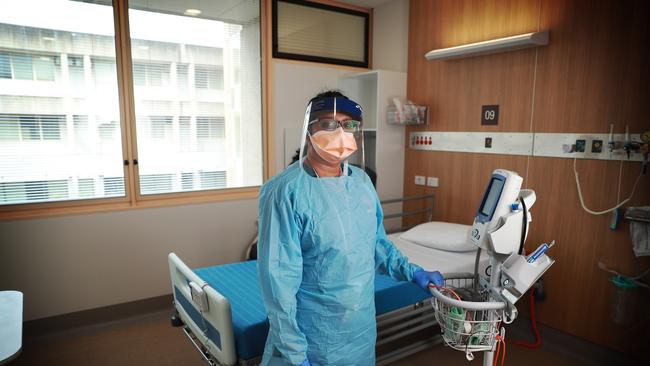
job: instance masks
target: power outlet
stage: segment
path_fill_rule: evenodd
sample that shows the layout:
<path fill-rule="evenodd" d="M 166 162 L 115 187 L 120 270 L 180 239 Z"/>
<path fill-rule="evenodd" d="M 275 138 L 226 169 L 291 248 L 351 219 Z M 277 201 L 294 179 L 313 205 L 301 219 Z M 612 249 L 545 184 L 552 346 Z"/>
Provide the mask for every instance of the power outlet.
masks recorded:
<path fill-rule="evenodd" d="M 423 176 L 415 176 L 415 184 L 418 185 L 425 185 L 425 177 Z"/>
<path fill-rule="evenodd" d="M 594 153 L 602 153 L 603 143 L 603 141 L 601 140 L 593 140 L 592 143 L 591 152 Z"/>
<path fill-rule="evenodd" d="M 439 182 L 437 177 L 427 177 L 427 186 L 432 187 L 438 187 L 438 184 Z"/>

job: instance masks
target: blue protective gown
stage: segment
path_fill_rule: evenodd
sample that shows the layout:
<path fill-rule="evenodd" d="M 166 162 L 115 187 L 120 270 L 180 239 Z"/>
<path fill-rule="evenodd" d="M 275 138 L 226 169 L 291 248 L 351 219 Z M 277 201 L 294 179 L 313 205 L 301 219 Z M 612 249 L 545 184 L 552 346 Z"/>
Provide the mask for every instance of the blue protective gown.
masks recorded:
<path fill-rule="evenodd" d="M 414 272 L 421 268 L 410 263 L 387 238 L 382 222 L 383 216 L 377 194 L 369 179 L 361 169 L 349 166 L 349 176 L 316 178 L 294 163 L 283 172 L 266 183 L 261 189 L 259 211 L 258 269 L 262 293 L 270 324 L 262 365 L 300 365 L 306 357 L 313 366 L 330 365 L 374 365 L 376 332 L 374 297 L 374 278 L 376 270 L 399 280 L 411 281 Z"/>

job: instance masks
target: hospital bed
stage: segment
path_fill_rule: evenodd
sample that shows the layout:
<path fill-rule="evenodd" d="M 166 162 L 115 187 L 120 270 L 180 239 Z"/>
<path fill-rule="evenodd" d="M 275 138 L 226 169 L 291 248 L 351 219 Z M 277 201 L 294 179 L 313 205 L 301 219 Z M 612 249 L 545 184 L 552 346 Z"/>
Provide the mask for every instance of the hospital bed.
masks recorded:
<path fill-rule="evenodd" d="M 205 360 L 212 365 L 257 365 L 260 361 L 269 327 L 258 281 L 256 261 L 251 261 L 200 268 L 192 270 L 175 254 L 171 252 L 169 259 L 175 314 L 172 318 L 172 325 L 181 327 Z M 436 327 L 437 323 L 429 303 L 431 295 L 412 283 L 396 281 L 387 276 L 377 274 L 375 280 L 375 303 L 377 318 L 377 348 L 389 350 L 377 354 L 377 365 L 383 365 L 443 342 L 438 332 L 428 332 L 424 338 L 420 335 L 427 329 Z M 473 272 L 476 260 L 476 252 L 454 252 L 430 248 L 402 238 L 402 232 L 394 232 L 388 236 L 398 248 L 415 263 L 427 269 L 439 271 L 443 273 Z M 424 213 L 431 217 L 431 207 L 426 209 L 387 215 L 386 219 Z M 482 272 L 488 264 L 489 257 L 482 255 L 478 263 Z M 383 203 L 394 203 L 422 197 L 391 200 Z M 398 342 L 410 336 L 417 341 Z"/>

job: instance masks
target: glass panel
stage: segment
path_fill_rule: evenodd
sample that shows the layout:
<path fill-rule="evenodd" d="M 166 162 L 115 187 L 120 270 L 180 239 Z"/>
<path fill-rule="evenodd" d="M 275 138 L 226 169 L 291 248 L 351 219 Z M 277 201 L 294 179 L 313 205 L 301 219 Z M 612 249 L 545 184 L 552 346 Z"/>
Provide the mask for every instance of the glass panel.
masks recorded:
<path fill-rule="evenodd" d="M 140 179 L 140 194 L 151 194 L 251 186 L 259 185 L 262 181 L 261 90 L 260 20 L 259 1 L 241 0 L 190 3 L 159 0 L 129 0 L 129 19 L 135 88 L 136 124 Z M 189 8 L 201 9 L 200 16 L 190 16 L 183 13 Z M 233 127 L 237 117 L 240 121 L 239 135 L 235 135 Z M 235 146 L 238 138 L 245 142 L 239 151 L 229 147 Z"/>
<path fill-rule="evenodd" d="M 79 178 L 78 181 L 78 186 L 79 196 L 82 197 L 93 197 L 95 194 L 95 186 L 94 179 L 92 178 Z"/>
<path fill-rule="evenodd" d="M 40 140 L 41 137 L 40 132 L 40 125 L 37 116 L 20 116 L 21 133 L 23 140 Z"/>
<path fill-rule="evenodd" d="M 124 181 L 123 177 L 103 177 L 104 192 L 104 196 L 110 197 L 111 196 L 124 196 L 125 192 L 124 191 Z"/>
<path fill-rule="evenodd" d="M 0 78 L 12 79 L 11 65 L 10 58 L 8 54 L 4 53 L 0 53 Z"/>
<path fill-rule="evenodd" d="M 0 140 L 16 141 L 20 141 L 20 130 L 17 116 L 13 115 L 0 114 Z"/>
<path fill-rule="evenodd" d="M 196 87 L 200 89 L 223 89 L 223 69 L 219 68 L 215 66 L 205 65 L 196 65 L 195 78 Z"/>
<path fill-rule="evenodd" d="M 65 122 L 65 116 L 41 116 L 41 125 L 43 137 L 44 140 L 61 140 L 61 127 Z"/>
<path fill-rule="evenodd" d="M 83 56 L 73 55 L 68 55 L 68 68 L 69 82 L 74 89 L 79 89 L 83 87 L 85 83 L 84 62 Z"/>
<path fill-rule="evenodd" d="M 28 200 L 25 191 L 25 182 L 0 182 L 0 199 L 2 203 L 9 204 L 22 203 Z"/>
<path fill-rule="evenodd" d="M 226 171 L 213 171 L 211 172 L 200 172 L 200 181 L 202 189 L 226 188 Z"/>
<path fill-rule="evenodd" d="M 185 191 L 189 191 L 193 189 L 194 185 L 193 181 L 194 177 L 194 174 L 190 172 L 191 173 L 182 173 L 181 180 L 182 190 Z"/>
<path fill-rule="evenodd" d="M 178 90 L 182 92 L 188 90 L 189 83 L 188 72 L 188 65 L 186 64 L 178 64 L 177 67 L 177 75 L 176 73 L 177 86 Z"/>
<path fill-rule="evenodd" d="M 191 141 L 191 117 L 187 116 L 179 116 L 179 134 L 180 139 L 181 151 L 190 151 Z"/>
<path fill-rule="evenodd" d="M 96 59 L 92 59 L 92 69 L 94 81 L 96 84 L 103 85 L 113 85 L 116 81 L 116 65 L 115 60 Z"/>
<path fill-rule="evenodd" d="M 155 174 L 153 175 L 140 175 L 140 187 L 142 194 L 164 193 L 169 192 L 172 188 L 173 174 Z"/>
<path fill-rule="evenodd" d="M 36 80 L 47 81 L 55 81 L 55 58 L 51 56 L 39 56 L 34 59 L 34 64 L 35 76 Z"/>
<path fill-rule="evenodd" d="M 0 205 L 125 196 L 116 69 L 113 8 L 110 1 L 22 0 L 4 0 L 0 6 L 0 80 L 3 85 L 0 93 Z M 102 141 L 103 136 L 109 136 L 111 141 Z"/>
<path fill-rule="evenodd" d="M 12 56 L 12 63 L 14 74 L 14 79 L 33 80 L 33 72 L 32 55 L 16 55 L 16 54 Z"/>

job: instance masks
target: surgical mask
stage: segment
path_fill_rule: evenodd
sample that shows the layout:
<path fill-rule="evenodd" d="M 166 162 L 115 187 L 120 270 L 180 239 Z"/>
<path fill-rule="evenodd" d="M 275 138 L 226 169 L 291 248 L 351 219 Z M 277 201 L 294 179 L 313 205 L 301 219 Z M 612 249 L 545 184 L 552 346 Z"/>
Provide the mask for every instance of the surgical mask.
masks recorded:
<path fill-rule="evenodd" d="M 357 150 L 357 144 L 354 134 L 350 132 L 346 132 L 340 127 L 339 127 L 333 131 L 321 130 L 310 135 L 310 141 L 316 153 L 326 161 L 334 164 L 339 163 L 347 158 Z"/>
<path fill-rule="evenodd" d="M 359 104 L 345 97 L 338 96 L 334 97 L 325 97 L 313 98 L 306 107 L 303 123 L 300 146 L 299 163 L 303 173 L 313 175 L 305 167 L 312 164 L 305 164 L 309 150 L 313 150 L 323 161 L 329 164 L 342 164 L 341 177 L 346 177 L 352 170 L 347 164 L 358 166 L 361 170 L 365 169 L 364 135 L 363 126 L 363 109 Z"/>

